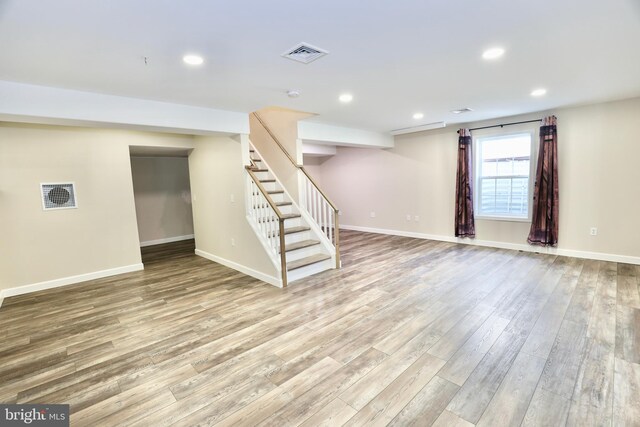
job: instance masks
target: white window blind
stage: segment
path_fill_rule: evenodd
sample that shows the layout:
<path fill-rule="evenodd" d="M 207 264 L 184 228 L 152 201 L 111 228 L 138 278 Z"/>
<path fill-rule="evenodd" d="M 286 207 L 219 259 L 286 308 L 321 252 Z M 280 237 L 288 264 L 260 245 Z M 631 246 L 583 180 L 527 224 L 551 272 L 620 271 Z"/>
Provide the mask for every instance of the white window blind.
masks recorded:
<path fill-rule="evenodd" d="M 490 217 L 524 219 L 529 218 L 532 138 L 532 133 L 516 133 L 507 135 L 480 137 L 476 141 L 476 217 Z"/>

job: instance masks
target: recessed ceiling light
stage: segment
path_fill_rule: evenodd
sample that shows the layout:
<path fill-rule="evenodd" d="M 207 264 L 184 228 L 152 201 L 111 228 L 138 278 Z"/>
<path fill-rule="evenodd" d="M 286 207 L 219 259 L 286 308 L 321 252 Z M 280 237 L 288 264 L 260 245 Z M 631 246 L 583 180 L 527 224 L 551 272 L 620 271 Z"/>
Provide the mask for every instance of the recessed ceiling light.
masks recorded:
<path fill-rule="evenodd" d="M 287 91 L 287 96 L 291 98 L 298 98 L 300 96 L 300 92 L 296 90 L 291 90 Z"/>
<path fill-rule="evenodd" d="M 487 60 L 491 60 L 496 59 L 502 56 L 505 52 L 506 51 L 502 48 L 498 47 L 494 47 L 484 51 L 482 57 Z"/>
<path fill-rule="evenodd" d="M 424 118 L 424 114 L 422 113 L 415 113 L 414 115 L 413 113 L 413 118 L 417 120 Z"/>
<path fill-rule="evenodd" d="M 184 62 L 190 65 L 201 65 L 204 61 L 202 57 L 197 55 L 186 55 L 182 58 Z"/>
<path fill-rule="evenodd" d="M 539 97 L 545 95 L 547 91 L 547 90 L 543 88 L 540 88 L 536 89 L 531 92 L 531 96 L 535 97 Z"/>
<path fill-rule="evenodd" d="M 346 94 L 341 94 L 339 97 L 339 101 L 343 103 L 348 103 L 352 101 L 354 96 L 348 93 L 344 93 Z"/>

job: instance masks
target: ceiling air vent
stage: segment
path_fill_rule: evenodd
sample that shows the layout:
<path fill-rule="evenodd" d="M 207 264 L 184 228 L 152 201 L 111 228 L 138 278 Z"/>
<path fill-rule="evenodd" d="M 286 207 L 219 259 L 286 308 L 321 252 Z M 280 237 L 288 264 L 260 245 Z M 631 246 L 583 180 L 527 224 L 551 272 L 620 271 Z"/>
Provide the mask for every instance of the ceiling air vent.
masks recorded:
<path fill-rule="evenodd" d="M 41 183 L 41 190 L 43 209 L 45 210 L 64 209 L 77 208 L 77 201 L 76 199 L 74 183 Z"/>
<path fill-rule="evenodd" d="M 286 51 L 282 55 L 283 57 L 299 62 L 306 64 L 310 63 L 318 59 L 323 56 L 327 55 L 329 52 L 323 49 L 316 47 L 304 42 L 301 43 Z"/>

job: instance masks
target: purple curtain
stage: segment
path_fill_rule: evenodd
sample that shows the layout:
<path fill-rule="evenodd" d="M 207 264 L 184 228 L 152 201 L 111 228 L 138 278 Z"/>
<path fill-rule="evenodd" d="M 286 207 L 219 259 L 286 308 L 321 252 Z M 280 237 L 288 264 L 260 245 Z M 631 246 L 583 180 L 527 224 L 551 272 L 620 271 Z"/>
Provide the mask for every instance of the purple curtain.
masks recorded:
<path fill-rule="evenodd" d="M 459 136 L 458 141 L 458 155 L 456 185 L 455 222 L 455 236 L 475 238 L 475 229 L 473 203 L 472 176 L 472 155 L 471 151 L 472 145 L 471 143 L 472 139 L 469 129 L 460 129 L 458 132 Z"/>
<path fill-rule="evenodd" d="M 544 117 L 540 130 L 540 146 L 539 150 L 535 185 L 533 199 L 533 214 L 530 232 L 527 240 L 530 244 L 546 246 L 555 246 L 558 240 L 559 201 L 558 178 L 557 135 L 556 120 L 555 116 Z"/>

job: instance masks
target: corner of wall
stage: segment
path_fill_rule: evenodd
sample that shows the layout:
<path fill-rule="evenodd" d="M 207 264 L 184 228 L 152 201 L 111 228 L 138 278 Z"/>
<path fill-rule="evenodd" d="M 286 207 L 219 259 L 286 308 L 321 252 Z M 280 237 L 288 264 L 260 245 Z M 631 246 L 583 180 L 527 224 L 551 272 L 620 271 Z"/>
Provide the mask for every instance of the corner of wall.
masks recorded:
<path fill-rule="evenodd" d="M 196 242 L 196 254 L 203 257 L 279 287 L 276 277 L 277 272 L 250 225 L 246 222 L 246 173 L 244 166 L 248 164 L 249 146 L 248 135 L 242 134 L 238 141 L 228 137 L 199 137 L 196 142 L 196 148 L 189 157 L 192 195 L 194 199 L 193 207 Z"/>
<path fill-rule="evenodd" d="M 195 250 L 195 254 L 204 258 L 225 266 L 240 272 L 277 287 L 282 288 L 282 280 L 278 278 L 253 269 L 246 266 L 198 249 Z"/>

